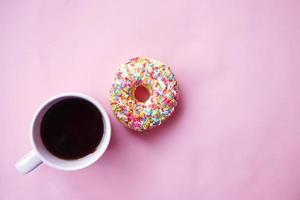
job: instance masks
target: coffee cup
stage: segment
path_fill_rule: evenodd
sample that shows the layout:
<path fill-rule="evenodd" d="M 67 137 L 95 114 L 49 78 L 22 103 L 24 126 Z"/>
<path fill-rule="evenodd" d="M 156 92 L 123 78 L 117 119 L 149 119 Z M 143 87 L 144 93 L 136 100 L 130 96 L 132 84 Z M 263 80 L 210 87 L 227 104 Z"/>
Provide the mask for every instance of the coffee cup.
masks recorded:
<path fill-rule="evenodd" d="M 16 170 L 23 174 L 28 173 L 43 163 L 49 166 L 60 170 L 64 170 L 68 171 L 77 170 L 87 167 L 96 162 L 105 152 L 109 144 L 111 136 L 111 126 L 109 116 L 101 104 L 96 100 L 88 95 L 77 93 L 64 93 L 53 97 L 44 102 L 37 110 L 32 119 L 30 131 L 30 138 L 33 149 L 20 160 L 16 164 Z"/>

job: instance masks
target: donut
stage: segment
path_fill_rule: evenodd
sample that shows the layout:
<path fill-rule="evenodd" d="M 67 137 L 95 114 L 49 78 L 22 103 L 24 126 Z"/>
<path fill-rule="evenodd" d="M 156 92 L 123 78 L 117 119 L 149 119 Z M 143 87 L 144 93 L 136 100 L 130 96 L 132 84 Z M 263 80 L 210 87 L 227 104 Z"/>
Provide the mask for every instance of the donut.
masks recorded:
<path fill-rule="evenodd" d="M 120 122 L 129 128 L 141 132 L 159 126 L 173 113 L 177 105 L 179 96 L 179 88 L 177 82 L 173 73 L 171 72 L 170 67 L 156 60 L 142 57 L 131 58 L 127 63 L 122 65 L 116 74 L 110 93 L 110 104 L 114 114 Z M 142 88 L 148 92 L 148 97 L 142 100 L 138 98 L 136 93 L 139 88 Z"/>

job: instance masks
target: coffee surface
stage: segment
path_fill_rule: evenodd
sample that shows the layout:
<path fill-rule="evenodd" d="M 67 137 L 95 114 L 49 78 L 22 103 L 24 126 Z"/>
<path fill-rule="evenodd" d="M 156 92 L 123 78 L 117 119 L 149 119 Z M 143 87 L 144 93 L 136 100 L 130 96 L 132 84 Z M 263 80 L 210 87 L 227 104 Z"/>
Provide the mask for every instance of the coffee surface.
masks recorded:
<path fill-rule="evenodd" d="M 65 159 L 79 159 L 95 151 L 101 140 L 103 135 L 103 125 L 102 116 L 99 110 L 91 103 L 86 100 L 78 98 L 70 98 L 61 101 L 52 106 L 46 113 L 43 118 L 41 124 L 41 138 L 44 145 L 51 153 L 60 158 Z"/>

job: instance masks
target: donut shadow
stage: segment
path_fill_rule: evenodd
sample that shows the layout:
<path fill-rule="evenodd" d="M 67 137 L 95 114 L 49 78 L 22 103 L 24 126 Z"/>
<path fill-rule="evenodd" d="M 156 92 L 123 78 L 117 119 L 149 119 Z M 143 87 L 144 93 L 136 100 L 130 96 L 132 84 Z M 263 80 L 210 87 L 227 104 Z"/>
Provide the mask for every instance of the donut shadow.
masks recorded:
<path fill-rule="evenodd" d="M 150 142 L 157 140 L 162 137 L 165 137 L 173 132 L 172 130 L 178 126 L 179 124 L 179 122 L 183 116 L 185 105 L 185 101 L 183 92 L 182 91 L 184 90 L 181 90 L 179 100 L 176 108 L 173 114 L 164 122 L 159 126 L 149 130 L 145 131 L 142 133 L 140 133 L 128 128 L 128 130 L 129 134 L 133 134 L 135 135 L 142 140 Z"/>

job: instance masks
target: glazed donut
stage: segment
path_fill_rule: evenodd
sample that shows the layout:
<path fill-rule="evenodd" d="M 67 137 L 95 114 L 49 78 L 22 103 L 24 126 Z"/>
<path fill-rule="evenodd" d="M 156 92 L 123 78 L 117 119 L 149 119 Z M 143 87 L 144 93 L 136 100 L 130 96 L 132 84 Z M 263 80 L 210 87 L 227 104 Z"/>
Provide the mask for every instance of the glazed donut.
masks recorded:
<path fill-rule="evenodd" d="M 110 99 L 110 103 L 114 114 L 121 123 L 130 128 L 137 131 L 144 131 L 160 125 L 173 113 L 177 104 L 179 96 L 179 90 L 177 82 L 169 67 L 158 61 L 141 57 L 137 57 L 129 60 L 130 61 L 122 65 L 116 75 L 110 91 L 111 98 Z M 136 90 L 140 87 L 146 88 L 149 94 L 149 98 L 145 100 L 136 99 Z"/>

